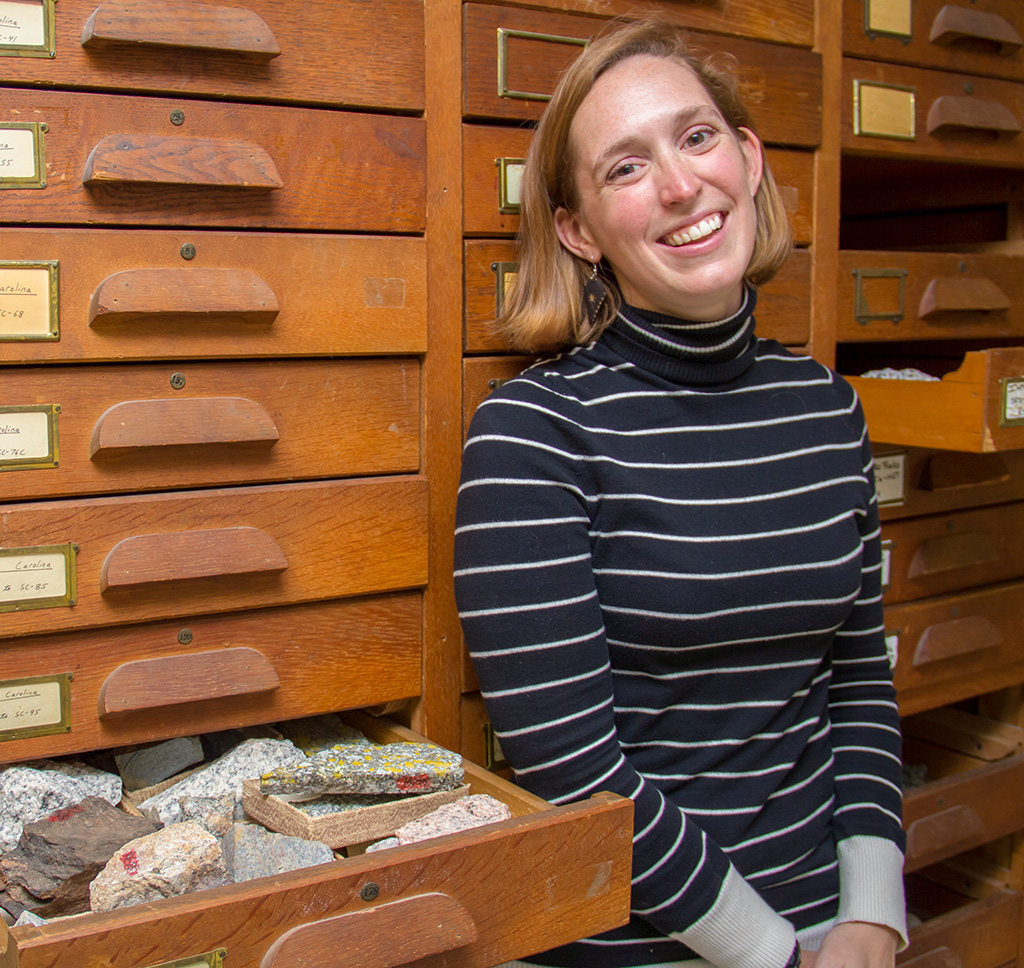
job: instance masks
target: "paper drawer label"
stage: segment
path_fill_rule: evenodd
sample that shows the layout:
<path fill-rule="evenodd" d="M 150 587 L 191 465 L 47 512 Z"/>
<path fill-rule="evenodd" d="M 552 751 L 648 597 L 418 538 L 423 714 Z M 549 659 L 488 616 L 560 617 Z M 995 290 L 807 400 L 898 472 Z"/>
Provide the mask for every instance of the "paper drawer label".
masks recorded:
<path fill-rule="evenodd" d="M 9 50 L 36 49 L 45 50 L 48 46 L 47 17 L 47 4 L 41 0 L 0 0 L 0 53 L 5 53 Z"/>
<path fill-rule="evenodd" d="M 1002 381 L 1003 388 L 1001 422 L 1002 426 L 1019 426 L 1024 425 L 1024 378 L 1018 377 L 1016 378 L 1007 378 Z"/>
<path fill-rule="evenodd" d="M 0 125 L 0 189 L 37 189 L 45 187 L 45 133 L 49 127 L 43 122 L 5 122 Z"/>
<path fill-rule="evenodd" d="M 905 497 L 906 453 L 878 454 L 874 455 L 874 473 L 878 502 L 879 506 L 903 504 Z"/>
<path fill-rule="evenodd" d="M 495 162 L 499 169 L 498 187 L 499 191 L 499 210 L 501 214 L 518 214 L 520 210 L 521 182 L 525 163 L 523 158 L 498 158 Z"/>
<path fill-rule="evenodd" d="M 0 742 L 10 740 L 70 731 L 70 691 L 71 673 L 59 675 L 0 681 Z"/>
<path fill-rule="evenodd" d="M 869 34 L 876 33 L 890 34 L 909 38 L 912 34 L 911 0 L 865 0 L 865 32 Z"/>
<path fill-rule="evenodd" d="M 55 468 L 58 462 L 58 446 L 57 415 L 61 409 L 59 405 L 30 405 L 25 407 L 11 406 L 0 406 L 0 471 L 22 469 Z"/>
<path fill-rule="evenodd" d="M 916 90 L 912 87 L 860 80 L 854 80 L 854 132 L 856 136 L 873 137 L 912 141 L 916 138 L 915 116 Z"/>
<path fill-rule="evenodd" d="M 51 340 L 59 339 L 59 263 L 55 261 L 24 262 L 18 261 L 0 261 L 0 340 L 20 341 Z"/>
<path fill-rule="evenodd" d="M 76 600 L 76 546 L 70 544 L 28 548 L 0 549 L 0 612 L 74 605 Z"/>

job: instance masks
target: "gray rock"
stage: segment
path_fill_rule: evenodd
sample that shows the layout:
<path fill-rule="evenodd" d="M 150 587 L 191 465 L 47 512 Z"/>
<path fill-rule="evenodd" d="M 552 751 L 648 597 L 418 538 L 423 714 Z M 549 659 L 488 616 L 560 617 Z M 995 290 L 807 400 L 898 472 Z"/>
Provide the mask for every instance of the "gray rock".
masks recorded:
<path fill-rule="evenodd" d="M 238 823 L 222 843 L 229 870 L 236 882 L 240 882 L 331 862 L 335 859 L 331 848 L 320 842 L 270 832 L 261 826 L 249 823 Z"/>
<path fill-rule="evenodd" d="M 326 794 L 413 794 L 455 789 L 462 781 L 464 772 L 460 755 L 430 744 L 414 743 L 397 743 L 381 746 L 341 745 L 319 752 L 302 763 L 277 769 L 261 775 L 261 792 L 265 795 L 278 795 L 311 797 Z"/>
<path fill-rule="evenodd" d="M 43 926 L 47 924 L 47 920 L 37 915 L 30 911 L 26 910 L 21 913 L 13 926 L 16 927 L 25 925 L 36 926 Z"/>
<path fill-rule="evenodd" d="M 368 845 L 365 849 L 366 853 L 379 851 L 399 846 L 400 843 L 397 837 L 389 837 Z"/>
<path fill-rule="evenodd" d="M 204 768 L 195 772 L 178 783 L 138 805 L 140 812 L 160 820 L 165 824 L 177 823 L 181 818 L 180 798 L 187 796 L 214 798 L 231 795 L 235 804 L 234 819 L 245 817 L 241 806 L 242 784 L 245 779 L 254 779 L 277 767 L 304 762 L 307 757 L 290 742 L 270 739 L 248 739 Z"/>
<path fill-rule="evenodd" d="M 221 886 L 231 883 L 220 841 L 196 822 L 175 824 L 124 845 L 111 859 L 90 885 L 91 908 L 95 912 L 109 911 L 133 905 Z"/>
<path fill-rule="evenodd" d="M 221 837 L 230 832 L 234 824 L 235 799 L 231 794 L 219 797 L 182 796 L 179 800 L 182 822 L 195 821 L 216 837 Z"/>
<path fill-rule="evenodd" d="M 408 844 L 512 818 L 511 811 L 504 802 L 485 794 L 472 794 L 451 803 L 443 805 L 436 810 L 399 828 L 394 834 L 401 845 Z"/>
<path fill-rule="evenodd" d="M 182 737 L 132 750 L 114 756 L 126 790 L 139 790 L 159 783 L 203 761 L 204 756 L 201 742 L 198 737 Z"/>
<path fill-rule="evenodd" d="M 59 810 L 79 804 L 88 796 L 94 796 L 116 805 L 122 798 L 122 785 L 120 777 L 73 761 L 35 761 L 0 769 L 0 851 L 9 851 L 18 845 L 24 824 L 43 819 Z"/>
<path fill-rule="evenodd" d="M 328 714 L 276 724 L 278 731 L 306 754 L 311 755 L 338 745 L 376 745 L 358 730 L 342 722 L 338 715 Z"/>

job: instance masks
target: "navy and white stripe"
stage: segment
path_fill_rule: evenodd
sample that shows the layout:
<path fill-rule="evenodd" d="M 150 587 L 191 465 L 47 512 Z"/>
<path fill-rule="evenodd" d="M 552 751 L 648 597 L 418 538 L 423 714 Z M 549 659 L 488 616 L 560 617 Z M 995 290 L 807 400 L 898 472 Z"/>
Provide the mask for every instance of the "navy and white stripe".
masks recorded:
<path fill-rule="evenodd" d="M 465 448 L 456 537 L 456 591 L 465 634 L 495 729 L 521 784 L 556 804 L 610 789 L 635 801 L 632 922 L 625 928 L 529 960 L 549 965 L 654 965 L 718 953 L 704 935 L 721 910 L 743 911 L 741 932 L 762 933 L 783 950 L 794 934 L 836 918 L 841 888 L 836 841 L 865 835 L 902 847 L 898 717 L 882 631 L 879 530 L 869 445 L 859 404 L 850 386 L 816 362 L 753 336 L 752 296 L 736 317 L 698 333 L 628 309 L 596 343 L 534 366 L 479 407 Z M 738 901 L 737 884 L 758 892 Z"/>

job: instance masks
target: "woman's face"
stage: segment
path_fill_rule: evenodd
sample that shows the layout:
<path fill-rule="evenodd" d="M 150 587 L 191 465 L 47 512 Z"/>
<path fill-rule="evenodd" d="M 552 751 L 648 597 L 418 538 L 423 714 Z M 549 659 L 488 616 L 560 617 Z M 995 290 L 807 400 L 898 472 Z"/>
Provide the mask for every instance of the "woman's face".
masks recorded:
<path fill-rule="evenodd" d="M 756 136 L 745 128 L 737 138 L 692 69 L 675 59 L 641 55 L 622 61 L 601 76 L 583 101 L 571 125 L 570 139 L 576 160 L 578 211 L 556 210 L 556 229 L 565 248 L 592 263 L 605 258 L 612 268 L 625 300 L 634 306 L 693 320 L 717 320 L 737 311 L 742 301 L 743 278 L 753 251 L 756 226 L 754 199 L 762 173 L 762 153 Z"/>

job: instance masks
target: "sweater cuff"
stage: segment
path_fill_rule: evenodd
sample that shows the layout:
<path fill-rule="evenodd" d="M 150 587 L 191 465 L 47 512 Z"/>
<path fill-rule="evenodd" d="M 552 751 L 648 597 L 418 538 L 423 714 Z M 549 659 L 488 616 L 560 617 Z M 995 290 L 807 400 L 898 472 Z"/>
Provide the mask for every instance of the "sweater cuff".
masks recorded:
<path fill-rule="evenodd" d="M 907 948 L 908 942 L 903 876 L 904 856 L 895 843 L 885 838 L 866 835 L 856 835 L 840 841 L 837 846 L 840 875 L 840 904 L 836 923 L 854 921 L 888 926 L 900 935 L 899 951 Z"/>
<path fill-rule="evenodd" d="M 794 948 L 796 937 L 793 926 L 773 910 L 733 867 L 729 868 L 718 897 L 711 910 L 686 931 L 672 933 L 672 937 L 688 946 L 703 958 L 715 965 L 727 965 L 731 968 L 781 968 L 785 966 Z"/>

